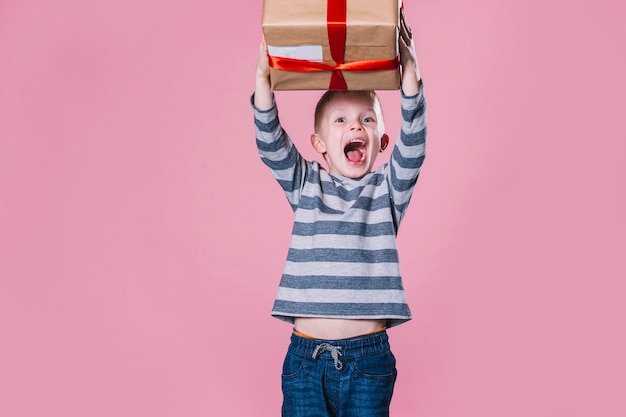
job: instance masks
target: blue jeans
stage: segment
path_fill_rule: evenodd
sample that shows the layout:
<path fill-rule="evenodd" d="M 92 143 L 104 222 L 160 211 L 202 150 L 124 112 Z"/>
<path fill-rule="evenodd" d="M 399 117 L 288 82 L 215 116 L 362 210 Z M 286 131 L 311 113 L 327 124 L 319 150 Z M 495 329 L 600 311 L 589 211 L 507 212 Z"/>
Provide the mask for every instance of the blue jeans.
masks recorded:
<path fill-rule="evenodd" d="M 282 417 L 388 417 L 390 404 L 397 373 L 395 363 L 395 358 L 390 350 L 387 333 L 382 331 L 376 333 L 347 339 L 333 340 L 309 339 L 292 334 L 291 341 L 283 366 L 282 379 L 283 400 Z"/>

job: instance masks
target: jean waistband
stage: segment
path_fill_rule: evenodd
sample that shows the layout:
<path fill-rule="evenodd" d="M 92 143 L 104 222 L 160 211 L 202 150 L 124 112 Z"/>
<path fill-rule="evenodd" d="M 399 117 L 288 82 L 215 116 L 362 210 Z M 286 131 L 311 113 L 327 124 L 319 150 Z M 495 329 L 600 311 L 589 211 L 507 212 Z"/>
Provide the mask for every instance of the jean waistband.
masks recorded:
<path fill-rule="evenodd" d="M 293 353 L 308 356 L 314 355 L 319 349 L 320 345 L 327 345 L 331 347 L 340 349 L 341 355 L 344 359 L 389 351 L 389 344 L 387 332 L 384 330 L 375 333 L 344 339 L 331 340 L 311 338 L 305 338 L 292 333 L 291 340 L 288 350 Z"/>

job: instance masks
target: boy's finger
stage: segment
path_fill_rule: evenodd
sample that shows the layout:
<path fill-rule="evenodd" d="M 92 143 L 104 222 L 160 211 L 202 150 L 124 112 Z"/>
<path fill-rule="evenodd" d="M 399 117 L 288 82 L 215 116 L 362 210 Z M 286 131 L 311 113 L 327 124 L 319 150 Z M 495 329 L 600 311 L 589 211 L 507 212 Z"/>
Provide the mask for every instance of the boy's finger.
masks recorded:
<path fill-rule="evenodd" d="M 412 32 L 406 18 L 406 15 L 403 8 L 400 11 L 400 20 L 401 34 L 407 43 L 409 43 L 412 38 Z"/>

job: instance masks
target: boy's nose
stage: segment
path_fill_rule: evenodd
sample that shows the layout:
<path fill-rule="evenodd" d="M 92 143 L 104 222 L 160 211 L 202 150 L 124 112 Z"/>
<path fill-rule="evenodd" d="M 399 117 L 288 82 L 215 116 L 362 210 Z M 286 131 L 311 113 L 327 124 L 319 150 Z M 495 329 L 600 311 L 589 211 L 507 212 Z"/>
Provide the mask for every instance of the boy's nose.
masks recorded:
<path fill-rule="evenodd" d="M 358 121 L 353 121 L 350 126 L 350 130 L 362 130 L 362 126 L 360 122 Z"/>

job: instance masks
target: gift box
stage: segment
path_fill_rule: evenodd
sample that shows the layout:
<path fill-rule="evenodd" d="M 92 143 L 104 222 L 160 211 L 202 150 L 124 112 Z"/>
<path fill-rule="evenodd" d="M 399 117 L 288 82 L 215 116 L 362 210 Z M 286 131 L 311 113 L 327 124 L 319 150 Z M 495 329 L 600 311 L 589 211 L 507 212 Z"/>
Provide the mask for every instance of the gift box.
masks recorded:
<path fill-rule="evenodd" d="M 398 50 L 398 35 L 400 0 L 263 0 L 262 28 L 268 48 L 270 63 L 270 79 L 273 90 L 394 90 L 400 88 L 400 76 Z"/>

